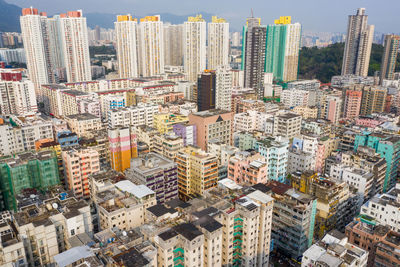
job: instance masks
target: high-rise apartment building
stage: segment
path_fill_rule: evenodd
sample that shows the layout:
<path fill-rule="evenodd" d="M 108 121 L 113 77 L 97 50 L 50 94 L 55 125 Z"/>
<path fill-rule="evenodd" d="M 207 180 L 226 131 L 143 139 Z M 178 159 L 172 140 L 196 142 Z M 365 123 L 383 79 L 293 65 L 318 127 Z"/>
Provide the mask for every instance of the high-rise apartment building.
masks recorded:
<path fill-rule="evenodd" d="M 274 203 L 272 223 L 271 241 L 277 249 L 288 254 L 294 259 L 298 259 L 312 244 L 314 232 L 314 227 L 317 203 L 317 199 L 309 195 L 300 192 L 287 185 L 275 181 L 271 181 L 267 185 L 263 192 L 269 189 L 273 192 L 271 196 L 275 199 Z M 265 188 L 265 185 L 257 185 L 257 189 Z"/>
<path fill-rule="evenodd" d="M 239 184 L 250 183 L 250 184 L 265 183 L 268 181 L 268 177 L 264 174 L 268 172 L 267 167 L 267 163 L 265 162 L 265 158 L 258 153 L 251 153 L 246 151 L 242 151 L 237 153 L 229 159 L 228 164 L 228 178 L 235 182 Z"/>
<path fill-rule="evenodd" d="M 366 215 L 361 215 L 346 227 L 346 235 L 350 243 L 366 250 L 369 252 L 367 264 L 363 264 L 368 267 L 377 266 L 395 266 L 400 264 L 400 255 L 399 251 L 400 245 L 399 246 L 400 235 L 397 231 L 393 230 L 389 225 L 381 224 L 378 221 L 371 217 Z"/>
<path fill-rule="evenodd" d="M 349 266 L 367 266 L 368 256 L 368 251 L 361 249 L 361 246 L 355 246 L 349 242 L 348 238 L 342 233 L 336 230 L 333 230 L 327 234 L 319 241 L 312 245 L 308 250 L 304 252 L 301 262 L 301 267 L 312 266 L 340 265 Z M 336 252 L 340 251 L 340 253 Z"/>
<path fill-rule="evenodd" d="M 184 147 L 184 143 L 182 137 L 178 136 L 173 133 L 166 133 L 168 134 L 156 135 L 154 136 L 153 145 L 153 149 L 151 150 L 171 160 L 175 160 L 177 153 Z"/>
<path fill-rule="evenodd" d="M 241 70 L 244 70 L 244 87 L 249 88 L 253 88 L 256 90 L 256 94 L 258 98 L 262 98 L 264 95 L 263 89 L 263 85 L 265 62 L 266 35 L 267 29 L 266 27 L 260 25 L 262 19 L 252 17 L 247 19 L 247 23 L 243 30 L 242 62 Z"/>
<path fill-rule="evenodd" d="M 183 66 L 183 31 L 184 27 L 183 24 L 175 25 L 168 24 L 164 24 L 164 64 L 174 66 Z"/>
<path fill-rule="evenodd" d="M 336 124 L 339 120 L 341 116 L 342 106 L 342 98 L 338 95 L 332 94 L 328 94 L 330 95 L 325 95 L 322 97 L 321 104 L 321 117 L 332 122 Z"/>
<path fill-rule="evenodd" d="M 29 113 L 37 112 L 38 109 L 36 100 L 35 89 L 34 84 L 28 80 L 23 81 L 0 81 L 0 114 L 7 115 L 11 114 L 20 115 L 25 115 Z"/>
<path fill-rule="evenodd" d="M 90 174 L 95 173 L 100 171 L 99 155 L 97 151 L 89 148 L 87 149 L 75 149 L 67 150 L 62 152 L 62 157 L 67 188 L 71 190 L 77 198 L 90 198 L 90 194 L 89 179 Z"/>
<path fill-rule="evenodd" d="M 232 72 L 229 66 L 230 65 L 220 65 L 216 70 L 216 75 L 215 104 L 215 108 L 218 109 L 229 111 L 231 111 L 232 107 Z"/>
<path fill-rule="evenodd" d="M 274 137 L 268 137 L 254 142 L 253 148 L 264 157 L 266 164 L 267 164 L 266 173 L 265 173 L 267 181 L 276 180 L 274 181 L 284 182 L 286 181 L 288 162 L 288 151 L 289 143 L 288 139 L 284 139 L 280 137 L 272 138 Z"/>
<path fill-rule="evenodd" d="M 109 147 L 110 151 L 111 167 L 112 168 L 117 171 L 124 171 L 130 167 L 130 162 L 131 158 L 137 157 L 137 140 L 136 135 L 130 127 L 118 127 L 114 128 L 109 128 L 108 131 Z"/>
<path fill-rule="evenodd" d="M 89 81 L 92 79 L 90 62 L 89 47 L 86 18 L 83 15 L 81 10 L 76 11 L 70 11 L 65 14 L 60 14 L 60 29 L 64 52 L 64 60 L 66 68 L 67 80 L 69 82 L 74 82 Z"/>
<path fill-rule="evenodd" d="M 362 91 L 360 90 L 352 90 L 348 89 L 348 90 L 344 89 L 343 92 L 344 97 L 343 102 L 344 100 L 343 107 L 343 118 L 348 119 L 352 119 L 357 117 L 360 113 L 361 104 L 362 98 Z"/>
<path fill-rule="evenodd" d="M 52 123 L 43 119 L 38 116 L 32 116 L 18 117 L 14 115 L 10 115 L 10 119 L 4 121 L 4 122 L 0 127 L 0 155 L 11 155 L 20 152 L 27 151 L 35 149 L 35 142 L 42 139 L 54 139 L 53 128 Z"/>
<path fill-rule="evenodd" d="M 301 23 L 292 23 L 290 15 L 276 20 L 273 25 L 268 25 L 266 35 L 266 53 L 265 72 L 273 74 L 274 79 L 284 81 L 284 82 L 297 80 L 300 44 L 301 40 Z"/>
<path fill-rule="evenodd" d="M 79 238 L 89 238 L 93 237 L 93 230 L 92 217 L 89 204 L 82 200 L 79 201 L 72 197 L 59 197 L 48 198 L 42 201 L 34 199 L 32 204 L 24 206 L 16 213 L 13 216 L 14 229 L 18 232 L 24 246 L 26 256 L 27 266 L 50 266 L 59 265 L 55 263 L 55 256 L 68 248 L 72 243 L 76 242 L 80 243 Z M 20 252 L 16 251 L 17 256 Z"/>
<path fill-rule="evenodd" d="M 362 87 L 362 98 L 361 102 L 360 115 L 370 115 L 373 113 L 380 113 L 384 112 L 385 105 L 387 93 L 387 89 L 383 87 L 375 86 L 371 86 L 365 85 L 363 86 Z"/>
<path fill-rule="evenodd" d="M 183 115 L 168 113 L 162 113 L 158 114 L 153 115 L 154 124 L 153 125 L 155 129 L 157 129 L 160 134 L 165 134 L 169 133 L 173 131 L 173 126 L 177 124 L 183 124 L 188 122 L 188 117 Z"/>
<path fill-rule="evenodd" d="M 54 71 L 54 75 L 56 76 L 56 81 L 66 81 L 66 73 L 64 57 L 63 43 L 62 41 L 60 23 L 60 16 L 55 14 L 52 18 L 48 18 L 47 21 L 48 37 L 50 49 L 50 58 L 52 66 Z"/>
<path fill-rule="evenodd" d="M 44 191 L 49 187 L 60 184 L 60 180 L 58 171 L 57 154 L 53 151 L 42 151 L 37 153 L 31 152 L 27 152 L 15 155 L 14 157 L 9 157 L 3 158 L 0 162 L 0 183 L 2 194 L 2 202 L 0 202 L 0 210 L 12 210 L 16 211 L 18 207 L 16 198 L 24 189 L 31 188 Z"/>
<path fill-rule="evenodd" d="M 198 111 L 204 111 L 212 109 L 215 109 L 216 105 L 216 72 L 212 70 L 205 70 L 205 71 L 200 74 L 202 75 L 199 75 L 197 89 L 197 101 Z"/>
<path fill-rule="evenodd" d="M 367 76 L 370 58 L 372 44 L 374 32 L 374 25 L 367 25 L 368 17 L 365 13 L 365 8 L 359 8 L 356 15 L 349 15 L 347 32 L 347 36 L 345 45 L 342 68 L 342 75 L 352 74 L 360 76 Z"/>
<path fill-rule="evenodd" d="M 141 76 L 147 77 L 156 75 L 164 72 L 164 56 L 163 27 L 163 23 L 160 19 L 159 15 L 154 16 L 147 16 L 140 19 L 140 23 L 138 29 L 138 52 L 139 72 Z"/>
<path fill-rule="evenodd" d="M 159 112 L 158 105 L 140 103 L 136 106 L 134 106 L 110 110 L 108 114 L 108 127 L 114 127 L 125 126 L 123 127 L 133 126 L 137 127 L 142 125 L 153 126 L 153 116 Z"/>
<path fill-rule="evenodd" d="M 34 83 L 37 96 L 40 96 L 40 85 L 45 84 L 54 83 L 55 79 L 52 68 L 50 57 L 50 52 L 47 26 L 47 17 L 45 12 L 39 13 L 37 9 L 30 7 L 32 8 L 26 8 L 22 10 L 22 16 L 20 17 L 21 29 L 27 63 L 27 66 L 30 80 Z"/>
<path fill-rule="evenodd" d="M 233 32 L 231 35 L 231 45 L 234 47 L 240 47 L 241 45 L 241 33 L 239 32 Z"/>
<path fill-rule="evenodd" d="M 147 187 L 155 192 L 156 199 L 158 203 L 164 203 L 169 201 L 178 197 L 178 188 L 177 165 L 173 161 L 162 156 L 152 152 L 131 160 L 131 168 L 126 172 L 128 179 L 129 179 L 136 184 L 142 185 L 146 185 Z"/>
<path fill-rule="evenodd" d="M 291 108 L 299 106 L 308 106 L 309 104 L 309 98 L 310 92 L 305 90 L 297 89 L 294 88 L 292 89 L 283 90 L 281 96 L 281 101 L 285 106 L 287 108 Z"/>
<path fill-rule="evenodd" d="M 94 136 L 97 132 L 102 130 L 103 126 L 100 118 L 94 115 L 88 113 L 84 113 L 82 114 L 78 114 L 66 116 L 65 119 L 67 123 L 70 130 L 78 135 L 78 137 L 82 138 L 83 137 L 87 137 L 89 138 Z"/>
<path fill-rule="evenodd" d="M 195 17 L 189 17 L 188 21 L 184 22 L 183 39 L 184 63 L 184 69 L 187 75 L 187 79 L 192 82 L 195 82 L 197 79 L 199 74 L 206 69 L 206 23 L 200 14 Z"/>
<path fill-rule="evenodd" d="M 396 65 L 397 56 L 400 45 L 400 36 L 398 35 L 388 34 L 390 35 L 385 35 L 384 44 L 384 51 L 381 63 L 380 76 L 380 82 L 381 86 L 383 84 L 383 80 L 386 79 L 392 80 L 394 77 L 394 73 Z"/>
<path fill-rule="evenodd" d="M 136 185 L 128 180 L 122 180 L 107 188 L 107 193 L 108 197 L 101 196 L 103 192 L 98 192 L 95 197 L 96 201 L 96 206 L 99 216 L 99 228 L 102 230 L 106 230 L 111 229 L 116 226 L 120 229 L 127 231 L 143 225 L 145 221 L 145 212 L 147 208 L 157 204 L 154 192 L 144 185 Z M 93 177 L 91 183 L 96 179 Z M 99 189 L 102 190 L 101 186 Z"/>
<path fill-rule="evenodd" d="M 125 78 L 138 77 L 139 70 L 138 72 L 137 37 L 137 20 L 133 19 L 131 15 L 119 15 L 116 22 L 114 22 L 116 47 L 118 64 L 118 70 L 120 78 Z"/>
<path fill-rule="evenodd" d="M 225 19 L 216 17 L 218 16 L 212 16 L 212 22 L 208 24 L 208 38 L 207 49 L 208 47 L 207 54 L 207 68 L 214 70 L 220 66 L 224 66 L 229 64 L 229 23 L 227 23 Z"/>
<path fill-rule="evenodd" d="M 224 111 L 216 109 L 212 110 L 208 110 L 200 112 L 189 114 L 189 124 L 196 125 L 197 134 L 197 144 L 201 149 L 205 150 L 207 149 L 208 141 L 214 139 L 226 144 L 232 145 L 233 127 L 233 113 L 228 111 Z"/>
<path fill-rule="evenodd" d="M 361 208 L 360 214 L 364 217 L 368 217 L 374 220 L 376 224 L 378 223 L 383 225 L 387 225 L 390 229 L 394 231 L 399 232 L 400 228 L 399 220 L 400 216 L 398 213 L 398 207 L 400 203 L 399 197 L 400 195 L 399 193 L 400 185 L 398 182 L 394 187 L 386 193 L 378 194 L 373 197 L 367 202 L 365 202 Z"/>
<path fill-rule="evenodd" d="M 181 199 L 185 199 L 187 200 L 199 195 L 202 196 L 207 191 L 217 186 L 218 176 L 218 161 L 216 156 L 205 152 L 199 148 L 191 146 L 188 146 L 177 153 L 176 160 L 178 168 L 178 177 L 179 195 Z"/>
<path fill-rule="evenodd" d="M 343 231 L 346 225 L 352 221 L 354 216 L 358 214 L 358 210 L 360 206 L 359 197 L 358 195 L 352 193 L 351 189 L 346 182 L 330 178 L 321 177 L 316 173 L 308 171 L 302 173 L 298 172 L 289 177 L 289 185 L 303 193 L 311 195 L 317 199 L 317 213 L 315 219 L 314 237 L 319 240 L 328 232 L 335 229 Z"/>
<path fill-rule="evenodd" d="M 287 113 L 280 114 L 274 117 L 273 128 L 273 135 L 276 136 L 280 136 L 288 138 L 292 138 L 300 134 L 301 128 L 302 117 L 301 116 L 294 113 L 289 112 Z"/>
<path fill-rule="evenodd" d="M 379 133 L 374 133 L 365 132 L 365 133 L 356 135 L 354 143 L 354 151 L 358 151 L 359 147 L 364 146 L 374 149 L 376 153 L 377 153 L 386 160 L 386 173 L 385 178 L 383 184 L 383 192 L 386 192 L 394 186 L 396 182 L 400 157 L 400 138 L 397 136 L 387 134 Z"/>

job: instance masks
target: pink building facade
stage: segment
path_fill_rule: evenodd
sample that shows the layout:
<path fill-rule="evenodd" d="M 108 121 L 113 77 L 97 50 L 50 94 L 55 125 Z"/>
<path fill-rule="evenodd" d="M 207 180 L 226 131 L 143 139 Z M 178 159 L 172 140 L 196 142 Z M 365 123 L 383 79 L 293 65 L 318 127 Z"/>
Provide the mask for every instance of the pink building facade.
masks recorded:
<path fill-rule="evenodd" d="M 232 145 L 233 129 L 233 113 L 231 112 L 216 109 L 212 110 L 208 110 L 195 113 L 189 114 L 189 124 L 196 125 L 197 137 L 197 144 L 202 150 L 207 151 L 208 143 L 209 140 L 217 140 L 225 144 Z"/>
<path fill-rule="evenodd" d="M 239 184 L 246 183 L 254 184 L 261 183 L 266 183 L 268 178 L 267 177 L 267 163 L 265 162 L 265 158 L 258 153 L 251 155 L 247 152 L 243 152 L 237 154 L 229 160 L 228 167 L 228 178 L 234 181 Z"/>
<path fill-rule="evenodd" d="M 343 116 L 346 119 L 351 119 L 356 117 L 359 115 L 360 111 L 362 96 L 362 91 L 347 90 L 346 92 L 344 105 Z"/>
<path fill-rule="evenodd" d="M 92 149 L 81 149 L 77 150 L 73 149 L 72 150 L 64 151 L 62 153 L 62 158 L 64 167 L 65 175 L 65 179 L 68 189 L 72 190 L 76 198 L 83 198 L 87 199 L 90 198 L 89 175 L 100 171 L 99 155 L 97 151 Z"/>

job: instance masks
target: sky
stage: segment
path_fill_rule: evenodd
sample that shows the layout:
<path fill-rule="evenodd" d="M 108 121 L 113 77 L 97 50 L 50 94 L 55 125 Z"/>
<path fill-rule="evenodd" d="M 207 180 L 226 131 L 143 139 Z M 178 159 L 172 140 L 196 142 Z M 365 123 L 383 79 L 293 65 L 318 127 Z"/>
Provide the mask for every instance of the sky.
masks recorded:
<path fill-rule="evenodd" d="M 292 21 L 299 22 L 303 25 L 303 30 L 321 32 L 346 32 L 347 16 L 355 13 L 358 7 L 365 7 L 369 18 L 369 24 L 375 25 L 375 30 L 384 33 L 400 33 L 400 0 L 5 0 L 22 7 L 33 6 L 41 11 L 45 11 L 52 14 L 73 10 L 82 9 L 84 13 L 127 13 L 140 16 L 161 13 L 170 13 L 178 15 L 183 15 L 197 13 L 202 11 L 223 17 L 228 20 L 235 29 L 240 30 L 253 7 L 255 17 L 261 17 L 263 24 L 269 24 L 280 16 L 292 16 Z"/>

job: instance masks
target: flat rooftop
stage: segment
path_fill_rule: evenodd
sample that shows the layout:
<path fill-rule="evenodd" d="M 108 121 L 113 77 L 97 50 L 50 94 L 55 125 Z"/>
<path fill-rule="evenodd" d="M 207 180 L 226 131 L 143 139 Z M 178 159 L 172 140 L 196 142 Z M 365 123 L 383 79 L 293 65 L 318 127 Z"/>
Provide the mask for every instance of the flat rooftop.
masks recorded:
<path fill-rule="evenodd" d="M 228 113 L 232 113 L 230 111 L 226 111 L 218 109 L 211 109 L 213 110 L 209 110 L 193 113 L 192 114 L 192 115 L 205 118 L 214 116 Z"/>
<path fill-rule="evenodd" d="M 70 119 L 75 119 L 79 121 L 90 120 L 96 119 L 100 121 L 100 118 L 92 114 L 88 113 L 83 113 L 81 114 L 77 114 L 65 116 Z"/>
<path fill-rule="evenodd" d="M 88 93 L 81 91 L 73 89 L 69 89 L 71 90 L 66 90 L 61 93 L 63 93 L 73 96 L 78 96 L 89 95 Z"/>

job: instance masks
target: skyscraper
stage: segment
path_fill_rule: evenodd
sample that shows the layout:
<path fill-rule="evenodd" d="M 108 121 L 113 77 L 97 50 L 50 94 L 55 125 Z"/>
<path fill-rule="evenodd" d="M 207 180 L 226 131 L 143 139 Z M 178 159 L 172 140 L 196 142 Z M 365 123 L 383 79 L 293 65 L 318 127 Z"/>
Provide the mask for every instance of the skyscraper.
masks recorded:
<path fill-rule="evenodd" d="M 260 25 L 260 18 L 251 17 L 247 19 L 247 25 L 243 29 L 243 36 L 242 59 L 242 70 L 244 70 L 244 86 L 255 89 L 257 97 L 262 99 L 263 95 L 263 83 L 265 60 L 266 31 L 266 27 Z"/>
<path fill-rule="evenodd" d="M 266 47 L 266 56 L 265 72 L 269 73 L 273 73 L 274 78 L 285 82 L 290 81 L 297 80 L 299 54 L 301 35 L 301 25 L 298 23 L 291 23 L 291 16 L 286 16 L 279 19 L 275 20 L 274 24 L 267 26 Z"/>
<path fill-rule="evenodd" d="M 393 79 L 396 64 L 397 56 L 400 44 L 400 37 L 399 35 L 395 35 L 389 34 L 391 35 L 385 35 L 384 44 L 384 51 L 381 64 L 380 77 L 380 83 L 382 86 L 384 78 L 385 79 L 389 79 L 389 80 Z"/>
<path fill-rule="evenodd" d="M 91 72 L 88 37 L 86 18 L 82 16 L 82 10 L 70 11 L 65 14 L 60 14 L 60 23 L 61 35 L 64 51 L 64 58 L 68 82 L 73 82 L 88 81 L 92 79 Z"/>
<path fill-rule="evenodd" d="M 140 19 L 140 23 L 138 29 L 138 49 L 139 47 L 138 53 L 139 71 L 140 75 L 145 77 L 152 76 L 159 74 L 164 72 L 164 54 L 163 31 L 163 23 L 160 19 L 159 15 L 155 16 L 147 16 Z"/>
<path fill-rule="evenodd" d="M 356 15 L 349 15 L 347 34 L 345 45 L 343 60 L 342 71 L 342 75 L 352 74 L 360 76 L 367 76 L 373 38 L 374 30 L 374 26 L 367 24 L 368 17 L 365 13 L 365 8 L 359 8 Z"/>
<path fill-rule="evenodd" d="M 239 32 L 233 32 L 231 36 L 231 46 L 236 47 L 242 46 L 241 45 L 241 33 Z"/>
<path fill-rule="evenodd" d="M 215 109 L 216 91 L 216 74 L 214 70 L 205 70 L 201 75 L 200 74 L 198 79 L 197 94 L 197 99 L 198 111 L 204 111 L 212 109 Z"/>
<path fill-rule="evenodd" d="M 42 12 L 39 14 L 38 9 L 32 8 L 24 8 L 22 11 L 22 15 L 20 18 L 21 29 L 24 47 L 26 55 L 27 65 L 30 80 L 35 84 L 35 91 L 40 100 L 40 85 L 42 84 L 55 83 L 55 78 L 52 69 L 50 55 L 47 26 L 47 18 L 46 13 Z"/>
<path fill-rule="evenodd" d="M 215 70 L 220 66 L 229 64 L 229 23 L 227 23 L 225 19 L 214 16 L 212 18 L 212 22 L 208 24 L 208 50 L 207 57 L 208 61 L 207 64 L 207 68 Z"/>
<path fill-rule="evenodd" d="M 183 24 L 175 25 L 168 24 L 164 24 L 164 60 L 165 65 L 178 66 L 182 66 L 183 64 Z"/>
<path fill-rule="evenodd" d="M 199 74 L 206 68 L 206 23 L 200 14 L 195 17 L 188 17 L 188 21 L 184 22 L 184 35 L 183 39 L 184 59 L 184 69 L 187 75 L 188 80 L 192 82 L 196 82 Z"/>
<path fill-rule="evenodd" d="M 138 77 L 138 71 L 137 48 L 137 20 L 133 19 L 131 15 L 119 15 L 116 22 L 114 22 L 117 55 L 119 76 L 121 78 L 125 78 Z"/>
<path fill-rule="evenodd" d="M 61 37 L 60 24 L 60 19 L 59 15 L 56 15 L 51 18 L 47 19 L 48 38 L 50 50 L 50 56 L 51 64 L 53 68 L 55 77 L 57 81 L 66 81 L 64 54 L 63 45 Z"/>
<path fill-rule="evenodd" d="M 215 104 L 215 108 L 218 109 L 229 111 L 231 111 L 232 93 L 232 72 L 228 65 L 220 65 L 216 70 L 216 81 Z"/>
<path fill-rule="evenodd" d="M 98 25 L 96 25 L 95 30 L 95 40 L 98 41 L 101 39 L 101 33 L 100 26 Z"/>

